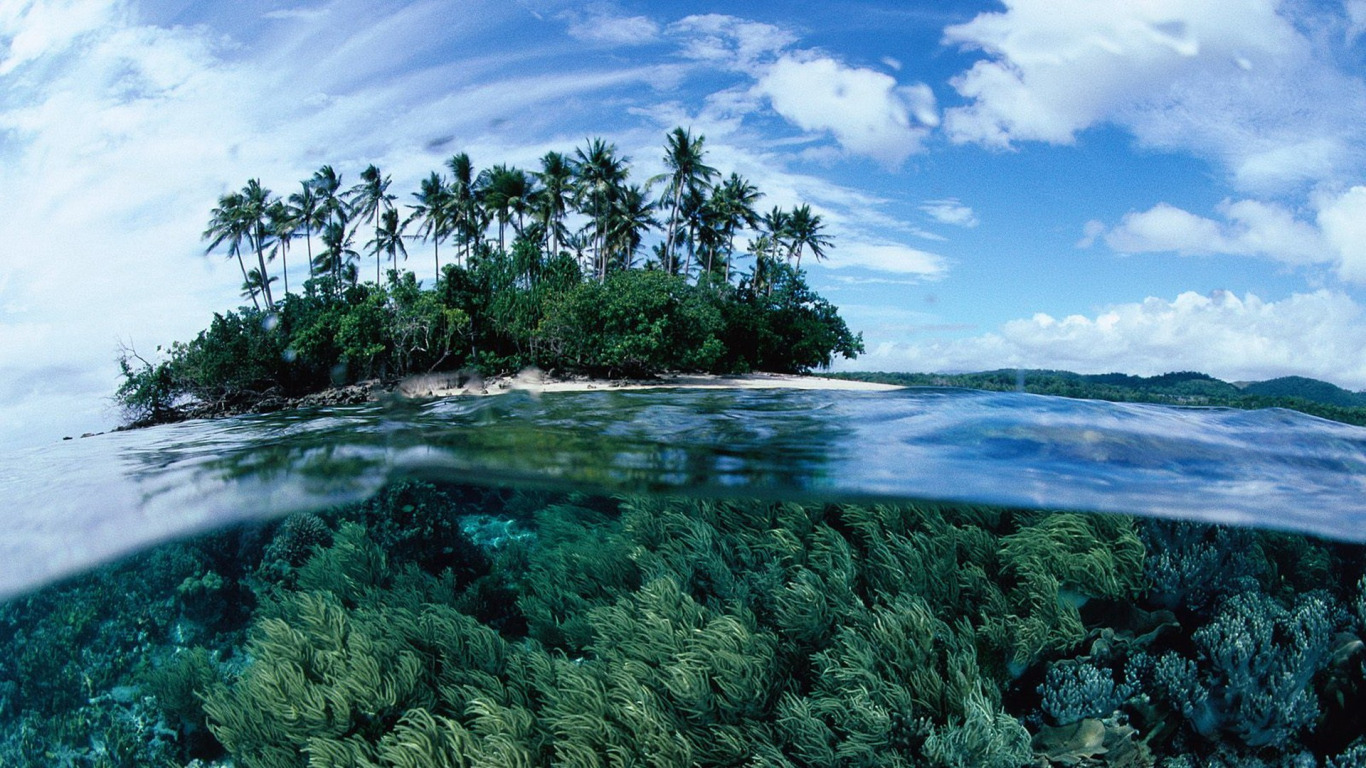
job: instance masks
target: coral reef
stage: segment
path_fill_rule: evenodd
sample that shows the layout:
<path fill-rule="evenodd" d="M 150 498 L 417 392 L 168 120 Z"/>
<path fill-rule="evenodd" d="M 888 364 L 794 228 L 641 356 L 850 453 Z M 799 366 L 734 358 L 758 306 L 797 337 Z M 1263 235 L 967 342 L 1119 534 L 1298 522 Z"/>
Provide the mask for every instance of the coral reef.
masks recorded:
<path fill-rule="evenodd" d="M 241 768 L 512 765 L 921 766 L 928 768 L 1040 766 L 1358 766 L 1366 763 L 1366 559 L 1358 548 L 1275 534 L 1087 514 L 994 508 L 531 494 L 403 482 L 363 504 L 167 548 L 0 607 L 0 763 L 95 765 L 182 764 L 225 757 Z"/>

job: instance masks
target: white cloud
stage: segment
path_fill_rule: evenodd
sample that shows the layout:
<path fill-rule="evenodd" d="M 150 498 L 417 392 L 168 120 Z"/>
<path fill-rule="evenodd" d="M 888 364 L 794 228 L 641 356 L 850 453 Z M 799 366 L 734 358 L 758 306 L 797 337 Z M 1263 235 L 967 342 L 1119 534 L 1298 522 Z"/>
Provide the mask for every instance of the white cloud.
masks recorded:
<path fill-rule="evenodd" d="M 892 76 L 870 69 L 848 67 L 831 58 L 806 54 L 783 55 L 768 68 L 756 85 L 756 90 L 768 99 L 775 111 L 805 131 L 828 132 L 848 151 L 873 158 L 889 166 L 898 166 L 911 154 L 917 151 L 929 128 L 939 124 L 934 95 L 925 84 L 902 86 Z"/>
<path fill-rule="evenodd" d="M 266 12 L 263 17 L 267 19 L 278 20 L 299 20 L 312 21 L 326 16 L 330 13 L 326 7 L 300 7 L 293 8 L 278 9 Z"/>
<path fill-rule="evenodd" d="M 1106 122 L 1129 128 L 1143 145 L 1191 152 L 1221 162 L 1238 184 L 1249 189 L 1269 189 L 1358 170 L 1366 88 L 1359 76 L 1342 72 L 1288 17 L 1295 7 L 1270 0 L 1159 0 L 1139 4 L 1120 0 L 1007 0 L 1005 12 L 982 13 L 967 23 L 946 28 L 944 41 L 988 55 L 951 82 L 970 103 L 947 111 L 944 124 L 951 139 L 1004 147 L 1023 140 L 1070 144 L 1081 130 Z"/>
<path fill-rule="evenodd" d="M 954 198 L 925 201 L 919 209 L 940 223 L 969 228 L 978 226 L 979 221 L 973 209 Z"/>
<path fill-rule="evenodd" d="M 1366 283 L 1366 186 L 1355 186 L 1340 196 L 1323 201 L 1318 214 L 1318 222 L 1324 238 L 1336 252 L 1339 264 L 1339 273 L 1343 279 L 1358 283 Z"/>
<path fill-rule="evenodd" d="M 1347 0 L 1344 4 L 1344 10 L 1346 14 L 1348 23 L 1344 36 L 1346 42 L 1350 45 L 1366 31 L 1366 0 Z"/>
<path fill-rule="evenodd" d="M 568 31 L 570 36 L 583 41 L 614 46 L 627 46 L 648 44 L 660 38 L 661 29 L 657 23 L 645 16 L 624 16 L 615 14 L 606 6 L 593 6 L 585 13 L 570 11 L 563 16 L 569 22 Z"/>
<path fill-rule="evenodd" d="M 1355 283 L 1366 283 L 1366 186 L 1355 186 L 1340 194 L 1320 193 L 1313 202 L 1317 210 L 1315 221 L 1302 220 L 1285 206 L 1254 200 L 1225 201 L 1216 208 L 1223 220 L 1203 217 L 1162 202 L 1150 209 L 1126 214 L 1118 225 L 1107 231 L 1101 222 L 1089 222 L 1080 247 L 1087 247 L 1102 233 L 1108 247 L 1123 253 L 1174 252 L 1186 255 L 1223 254 L 1269 258 L 1291 265 L 1334 264 L 1341 279 Z"/>
<path fill-rule="evenodd" d="M 830 258 L 826 265 L 834 268 L 859 267 L 903 275 L 914 275 L 923 280 L 940 280 L 947 274 L 948 264 L 945 258 L 937 254 L 894 243 L 865 242 L 848 238 L 838 244 L 838 249 L 831 251 Z"/>
<path fill-rule="evenodd" d="M 29 55 L 1 48 L 8 74 L 0 74 L 0 158 L 8 182 L 0 187 L 0 230 L 6 233 L 0 280 L 0 445 L 44 441 L 109 427 L 116 418 L 108 400 L 118 379 L 114 359 L 118 342 L 133 342 L 146 355 L 158 345 L 192 337 L 213 313 L 239 304 L 237 266 L 217 254 L 205 258 L 199 234 L 217 196 L 257 175 L 278 193 L 288 193 L 322 163 L 335 164 L 351 182 L 364 163 L 375 162 L 392 175 L 401 196 L 443 159 L 424 149 L 434 137 L 453 136 L 457 148 L 479 153 L 476 163 L 492 163 L 565 129 L 581 139 L 584 114 L 600 125 L 600 108 L 574 99 L 655 81 L 661 68 L 562 70 L 538 78 L 525 66 L 509 79 L 497 60 L 429 61 L 378 77 L 389 50 L 415 56 L 410 33 L 444 12 L 444 4 L 417 4 L 372 25 L 373 6 L 342 1 L 321 6 L 327 17 L 294 16 L 289 23 L 268 24 L 265 39 L 232 40 L 222 29 L 141 26 L 112 3 L 98 22 L 72 23 L 74 32 L 59 40 L 46 20 L 100 6 L 43 2 L 0 9 L 0 40 L 46 40 L 52 47 Z M 494 29 L 508 16 L 497 3 L 471 15 Z M 372 64 L 339 66 L 332 57 L 360 49 Z M 292 287 L 302 278 L 302 243 L 290 252 Z M 443 36 L 473 34 L 465 28 L 440 27 Z M 422 45 L 439 47 L 444 38 L 433 34 Z M 536 52 L 521 49 L 516 55 L 527 61 Z"/>
<path fill-rule="evenodd" d="M 118 22 L 122 12 L 122 4 L 116 0 L 64 0 L 60 2 L 44 2 L 40 0 L 16 0 L 0 7 L 0 41 L 7 41 L 6 51 L 0 61 L 0 76 L 6 75 L 23 65 L 42 57 L 51 57 L 65 52 L 84 36 Z"/>
<path fill-rule="evenodd" d="M 1235 202 L 1225 201 L 1218 208 L 1225 221 L 1201 217 L 1163 202 L 1146 211 L 1127 213 L 1120 224 L 1105 236 L 1106 243 L 1115 250 L 1126 253 L 1160 252 L 1169 251 L 1184 254 L 1228 254 L 1266 257 L 1291 264 L 1310 264 L 1332 261 L 1333 254 L 1313 224 L 1296 219 L 1292 212 L 1282 206 L 1253 200 L 1243 200 Z"/>
<path fill-rule="evenodd" d="M 1352 389 L 1366 388 L 1366 324 L 1362 307 L 1344 293 L 1322 290 L 1270 303 L 1250 294 L 1240 298 L 1223 290 L 1208 296 L 1188 291 L 1170 301 L 1157 298 L 1110 307 L 1092 317 L 1074 315 L 1059 319 L 1044 313 L 1006 323 L 995 332 L 965 338 L 899 339 L 867 339 L 870 353 L 855 361 L 841 364 L 844 369 L 905 370 L 933 372 L 977 371 L 1013 367 L 1063 369 L 1084 373 L 1122 372 L 1144 375 L 1183 370 L 1199 370 L 1225 380 L 1258 380 L 1288 375 L 1301 375 L 1327 380 Z"/>
<path fill-rule="evenodd" d="M 922 142 L 940 120 L 934 92 L 925 83 L 900 84 L 895 77 L 878 70 L 848 65 L 827 54 L 810 50 L 789 50 L 798 38 L 782 27 L 716 14 L 687 17 L 668 26 L 668 33 L 680 40 L 684 57 L 745 74 L 755 80 L 752 89 L 727 89 L 713 95 L 714 102 L 733 116 L 745 116 L 760 110 L 765 102 L 784 119 L 807 133 L 832 137 L 844 152 L 866 156 L 890 167 L 899 166 L 910 154 L 920 151 Z M 803 158 L 812 162 L 831 162 L 841 157 L 826 145 L 803 149 Z"/>
<path fill-rule="evenodd" d="M 683 39 L 683 55 L 689 58 L 746 71 L 797 41 L 797 35 L 783 27 L 721 14 L 691 15 L 669 25 L 667 31 L 672 35 Z"/>

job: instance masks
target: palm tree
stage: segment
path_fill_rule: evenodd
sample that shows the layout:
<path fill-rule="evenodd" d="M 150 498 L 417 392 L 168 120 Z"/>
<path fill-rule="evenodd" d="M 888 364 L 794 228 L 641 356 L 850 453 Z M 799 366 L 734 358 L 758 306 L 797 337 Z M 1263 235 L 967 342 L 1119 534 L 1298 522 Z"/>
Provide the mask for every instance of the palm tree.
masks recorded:
<path fill-rule="evenodd" d="M 437 172 L 433 172 L 422 181 L 420 191 L 412 194 L 419 204 L 410 207 L 413 212 L 404 225 L 419 218 L 422 222 L 417 233 L 425 240 L 430 239 L 434 246 L 435 274 L 438 280 L 440 276 L 439 249 L 439 242 L 450 234 L 455 214 L 454 204 L 455 200 L 451 190 Z"/>
<path fill-rule="evenodd" d="M 627 159 L 616 157 L 616 147 L 597 138 L 592 140 L 587 149 L 577 147 L 574 166 L 577 178 L 576 200 L 581 208 L 592 216 L 595 235 L 595 255 L 599 280 L 606 280 L 606 218 L 613 200 L 617 195 L 628 174 Z M 587 208 L 582 207 L 587 200 Z"/>
<path fill-rule="evenodd" d="M 371 164 L 361 174 L 361 182 L 348 191 L 353 214 L 360 218 L 373 217 L 376 235 L 371 244 L 380 240 L 380 216 L 383 211 L 391 209 L 391 204 L 395 197 L 387 192 L 391 180 L 380 171 L 375 165 Z M 377 285 L 382 283 L 380 253 L 377 247 L 375 253 L 377 268 Z"/>
<path fill-rule="evenodd" d="M 522 235 L 523 217 L 529 205 L 533 189 L 531 181 L 523 170 L 499 164 L 481 173 L 477 185 L 480 200 L 485 210 L 498 220 L 500 249 L 507 253 L 505 231 L 508 222 L 512 222 L 517 235 Z M 514 213 L 517 219 L 512 221 Z"/>
<path fill-rule="evenodd" d="M 760 219 L 754 206 L 762 195 L 755 186 L 734 172 L 715 192 L 712 199 L 718 214 L 726 243 L 725 280 L 729 283 L 735 233 L 739 227 L 758 228 Z"/>
<path fill-rule="evenodd" d="M 202 239 L 210 241 L 206 249 L 207 254 L 224 243 L 228 243 L 228 255 L 237 258 L 245 286 L 251 282 L 241 252 L 241 243 L 247 233 L 244 221 L 241 216 L 243 206 L 241 193 L 231 192 L 219 197 L 218 206 L 212 209 L 208 226 L 202 234 Z M 260 307 L 253 291 L 251 298 L 258 311 Z"/>
<path fill-rule="evenodd" d="M 703 146 L 705 137 L 700 135 L 694 140 L 689 131 L 677 126 L 667 137 L 664 161 L 670 172 L 651 178 L 651 183 L 662 180 L 668 181 L 665 194 L 673 202 L 666 235 L 664 269 L 671 273 L 676 270 L 674 257 L 679 220 L 686 193 L 707 187 L 712 177 L 718 175 L 718 170 L 703 163 L 705 153 Z"/>
<path fill-rule="evenodd" d="M 241 288 L 241 295 L 245 297 L 249 296 L 255 304 L 258 293 L 269 293 L 269 284 L 278 281 L 277 277 L 271 276 L 268 280 L 262 281 L 262 274 L 259 269 L 253 268 L 248 272 Z"/>
<path fill-rule="evenodd" d="M 791 214 L 776 206 L 771 211 L 763 216 L 760 221 L 761 235 L 750 247 L 755 250 L 756 261 L 754 282 L 757 288 L 762 281 L 767 293 L 771 293 L 772 284 L 768 278 L 772 265 L 776 260 L 778 252 L 784 249 L 785 244 L 790 235 Z"/>
<path fill-rule="evenodd" d="M 609 251 L 617 255 L 622 269 L 630 269 L 633 263 L 635 254 L 641 243 L 644 233 L 658 226 L 658 221 L 652 216 L 657 204 L 648 199 L 647 193 L 636 184 L 621 189 L 612 204 L 608 220 L 608 235 Z"/>
<path fill-rule="evenodd" d="M 259 179 L 250 179 L 242 190 L 240 211 L 239 215 L 246 230 L 247 237 L 257 255 L 259 272 L 263 276 L 269 274 L 266 268 L 265 253 L 269 235 L 267 212 L 271 204 L 269 190 L 261 186 Z M 270 288 L 270 279 L 257 280 L 263 289 L 267 310 L 274 310 L 273 297 Z"/>
<path fill-rule="evenodd" d="M 813 215 L 808 205 L 804 204 L 792 211 L 788 224 L 789 244 L 789 259 L 794 253 L 796 258 L 796 267 L 799 271 L 803 248 L 810 248 L 813 257 L 818 260 L 825 258 L 824 248 L 834 245 L 831 239 L 823 234 L 824 225 L 819 215 Z"/>
<path fill-rule="evenodd" d="M 288 279 L 287 252 L 293 235 L 298 231 L 299 225 L 295 216 L 294 209 L 281 200 L 277 198 L 267 208 L 267 225 L 269 234 L 274 238 L 274 247 L 272 253 L 272 260 L 277 253 L 282 259 L 282 273 L 284 277 L 284 287 L 286 296 L 289 292 Z"/>
<path fill-rule="evenodd" d="M 313 254 L 311 248 L 311 238 L 313 230 L 322 226 L 325 221 L 327 212 L 320 204 L 320 198 L 313 183 L 306 180 L 301 182 L 301 189 L 288 197 L 291 214 L 296 224 L 295 234 L 301 226 L 305 233 L 309 268 L 309 277 L 313 278 Z"/>
<path fill-rule="evenodd" d="M 726 200 L 717 198 L 714 194 L 703 206 L 695 223 L 698 246 L 706 255 L 705 273 L 709 283 L 714 282 L 717 263 L 716 257 L 727 245 L 727 233 Z M 701 273 L 699 273 L 699 283 L 701 278 Z"/>
<path fill-rule="evenodd" d="M 562 153 L 550 152 L 541 158 L 542 170 L 533 174 L 541 186 L 533 202 L 533 211 L 536 218 L 542 225 L 545 231 L 545 245 L 548 256 L 556 256 L 568 234 L 564 221 L 572 200 L 574 171 L 572 163 Z"/>
<path fill-rule="evenodd" d="M 391 257 L 393 273 L 397 273 L 397 253 L 402 252 L 406 261 L 407 255 L 406 248 L 403 242 L 403 231 L 406 225 L 406 221 L 401 222 L 396 209 L 390 208 L 383 212 L 380 218 L 381 222 L 377 228 L 375 238 L 366 244 L 373 245 L 377 254 L 381 252 L 388 253 Z"/>
<path fill-rule="evenodd" d="M 446 165 L 452 172 L 451 194 L 453 201 L 454 217 L 452 225 L 465 247 L 464 259 L 467 264 L 470 251 L 470 245 L 481 230 L 476 224 L 474 185 L 475 176 L 471 160 L 467 153 L 459 153 L 448 159 Z"/>
<path fill-rule="evenodd" d="M 755 294 L 762 291 L 767 295 L 771 294 L 770 275 L 772 268 L 774 246 L 769 234 L 760 234 L 750 240 L 747 247 L 747 253 L 755 257 L 755 263 L 752 269 L 750 283 Z"/>
<path fill-rule="evenodd" d="M 312 187 L 318 199 L 317 206 L 321 209 L 323 218 L 335 216 L 343 207 L 342 194 L 340 190 L 342 182 L 342 176 L 336 173 L 330 165 L 324 165 L 316 172 L 307 184 Z"/>
<path fill-rule="evenodd" d="M 705 187 L 695 187 L 685 192 L 679 214 L 679 221 L 682 238 L 688 249 L 688 255 L 681 272 L 686 276 L 691 273 L 693 259 L 712 242 L 705 231 L 711 224 L 712 213 L 709 209 Z"/>
<path fill-rule="evenodd" d="M 329 219 L 322 229 L 320 238 L 324 247 L 317 258 L 319 271 L 331 272 L 335 293 L 340 294 L 344 267 L 360 256 L 352 247 L 353 230 L 349 225 L 349 220 L 344 209 L 338 209 L 338 215 Z"/>

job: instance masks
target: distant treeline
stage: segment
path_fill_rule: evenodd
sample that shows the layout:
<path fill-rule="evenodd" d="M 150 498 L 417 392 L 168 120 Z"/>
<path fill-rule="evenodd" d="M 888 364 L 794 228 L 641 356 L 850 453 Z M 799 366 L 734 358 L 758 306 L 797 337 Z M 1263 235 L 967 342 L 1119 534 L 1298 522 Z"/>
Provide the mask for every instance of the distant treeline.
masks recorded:
<path fill-rule="evenodd" d="M 977 373 L 953 374 L 858 372 L 832 374 L 842 378 L 907 386 L 934 386 L 959 387 L 991 391 L 1014 391 L 1022 387 L 1024 392 L 1065 397 L 1123 402 L 1144 402 L 1183 405 L 1216 406 L 1252 409 L 1275 407 L 1285 408 L 1344 423 L 1366 426 L 1366 393 L 1354 393 L 1327 382 L 1295 376 L 1237 385 L 1197 372 L 1175 372 L 1149 377 L 1113 373 L 1086 375 L 1066 371 L 1004 369 Z"/>
<path fill-rule="evenodd" d="M 447 160 L 451 178 L 432 172 L 401 217 L 387 177 L 371 164 L 349 190 L 332 166 L 324 166 L 284 200 L 254 180 L 220 198 L 204 233 L 209 252 L 220 251 L 239 264 L 246 306 L 219 315 L 192 341 L 172 344 L 154 361 L 127 347 L 119 357 L 125 380 L 115 396 L 133 424 L 176 420 L 193 404 L 198 412 L 229 413 L 366 379 L 392 380 L 414 373 L 471 369 L 488 375 L 535 365 L 553 372 L 640 377 L 667 371 L 733 372 L 801 372 L 829 365 L 834 354 L 852 358 L 863 350 L 861 336 L 850 332 L 835 307 L 807 287 L 800 265 L 804 253 L 819 260 L 833 243 L 808 205 L 757 213 L 761 192 L 735 173 L 726 178 L 704 162 L 703 139 L 678 128 L 668 136 L 663 160 L 668 171 L 642 185 L 629 184 L 630 165 L 613 146 L 597 139 L 570 155 L 548 152 L 535 173 L 500 165 L 477 173 L 463 152 Z M 399 265 L 413 236 L 430 243 L 435 282 L 424 285 Z M 285 262 L 292 241 L 306 245 L 309 279 L 291 289 Z M 375 268 L 375 281 L 363 281 L 357 237 L 372 233 L 364 248 Z M 645 254 L 644 236 L 653 230 L 663 239 Z"/>

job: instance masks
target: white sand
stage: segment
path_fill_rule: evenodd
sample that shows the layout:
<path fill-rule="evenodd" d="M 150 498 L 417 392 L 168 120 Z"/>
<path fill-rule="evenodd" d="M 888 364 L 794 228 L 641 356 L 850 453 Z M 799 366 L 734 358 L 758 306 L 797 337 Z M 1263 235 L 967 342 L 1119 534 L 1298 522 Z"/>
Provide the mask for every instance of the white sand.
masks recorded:
<path fill-rule="evenodd" d="M 534 369 L 521 372 L 515 376 L 501 376 L 485 379 L 454 373 L 419 375 L 407 378 L 398 384 L 397 393 L 410 397 L 442 397 L 458 395 L 488 395 L 520 390 L 534 393 L 603 390 L 632 390 L 658 388 L 717 389 L 729 388 L 752 389 L 789 389 L 863 391 L 888 391 L 902 388 L 892 385 L 853 381 L 816 376 L 759 373 L 731 376 L 696 374 L 667 375 L 652 379 L 609 380 L 584 378 L 566 379 L 553 379 Z"/>

